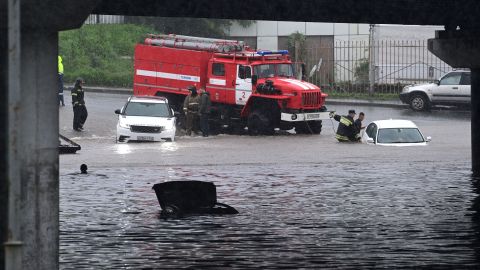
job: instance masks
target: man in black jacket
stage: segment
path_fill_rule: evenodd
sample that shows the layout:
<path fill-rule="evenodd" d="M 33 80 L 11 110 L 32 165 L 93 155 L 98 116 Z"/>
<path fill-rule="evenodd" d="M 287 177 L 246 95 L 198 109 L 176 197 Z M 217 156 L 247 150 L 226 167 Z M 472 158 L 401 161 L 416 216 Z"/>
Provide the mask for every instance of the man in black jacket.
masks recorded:
<path fill-rule="evenodd" d="M 355 124 L 356 131 L 359 135 L 360 138 L 361 136 L 360 137 L 361 130 L 365 128 L 366 127 L 362 125 L 362 121 L 364 120 L 365 116 L 364 112 L 360 112 L 358 117 L 354 122 L 354 126 Z"/>
<path fill-rule="evenodd" d="M 340 142 L 355 142 L 359 141 L 360 138 L 355 125 L 354 124 L 355 110 L 349 110 L 347 116 L 333 115 L 334 119 L 339 122 L 339 125 L 336 134 L 336 139 Z"/>
<path fill-rule="evenodd" d="M 88 116 L 88 113 L 85 105 L 83 85 L 85 81 L 81 78 L 77 78 L 74 87 L 71 91 L 73 110 L 74 114 L 73 123 L 73 129 L 76 131 L 83 131 L 83 126 Z"/>

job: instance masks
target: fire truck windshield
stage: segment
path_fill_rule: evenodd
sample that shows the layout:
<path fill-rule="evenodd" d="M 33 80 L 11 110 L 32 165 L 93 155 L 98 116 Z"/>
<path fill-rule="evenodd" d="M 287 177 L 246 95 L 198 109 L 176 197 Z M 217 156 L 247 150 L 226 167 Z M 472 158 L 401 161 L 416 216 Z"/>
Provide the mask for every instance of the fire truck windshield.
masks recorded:
<path fill-rule="evenodd" d="M 263 64 L 259 65 L 255 65 L 254 68 L 254 74 L 255 74 L 260 78 L 266 78 L 278 76 L 281 77 L 294 77 L 294 70 L 292 64 Z"/>

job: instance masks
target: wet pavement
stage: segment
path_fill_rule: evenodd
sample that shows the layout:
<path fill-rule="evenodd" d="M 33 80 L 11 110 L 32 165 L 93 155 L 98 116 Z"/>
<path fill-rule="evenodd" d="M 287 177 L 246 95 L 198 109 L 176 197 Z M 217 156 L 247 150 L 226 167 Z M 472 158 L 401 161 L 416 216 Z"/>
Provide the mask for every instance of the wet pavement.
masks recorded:
<path fill-rule="evenodd" d="M 333 138 L 337 123 L 325 120 L 322 135 L 298 135 L 283 133 L 275 136 L 257 137 L 234 135 L 222 135 L 205 138 L 179 136 L 175 142 L 115 144 L 116 109 L 123 105 L 127 96 L 87 93 L 86 99 L 89 116 L 83 133 L 74 132 L 71 127 L 72 109 L 69 103 L 60 109 L 60 132 L 80 144 L 83 148 L 75 155 L 60 155 L 60 210 L 60 269 L 101 269 L 256 268 L 260 269 L 291 268 L 329 269 L 414 268 L 475 269 L 480 267 L 480 205 L 478 180 L 471 178 L 470 113 L 462 110 L 436 110 L 429 113 L 416 113 L 403 108 L 357 106 L 352 108 L 366 113 L 366 121 L 392 118 L 413 120 L 426 136 L 432 136 L 432 142 L 427 147 L 384 147 L 359 144 L 340 144 Z M 241 213 L 233 216 L 189 216 L 179 219 L 160 219 L 160 206 L 152 189 L 153 184 L 173 180 L 199 180 L 215 182 L 219 201 L 233 206 Z M 343 113 L 353 106 L 331 105 L 328 109 Z M 81 163 L 89 165 L 89 174 L 78 174 Z"/>

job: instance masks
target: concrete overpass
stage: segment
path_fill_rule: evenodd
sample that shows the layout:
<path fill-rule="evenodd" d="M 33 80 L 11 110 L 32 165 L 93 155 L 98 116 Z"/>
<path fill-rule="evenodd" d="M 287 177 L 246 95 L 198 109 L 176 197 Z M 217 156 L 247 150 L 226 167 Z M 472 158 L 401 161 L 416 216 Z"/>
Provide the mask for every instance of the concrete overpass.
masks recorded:
<path fill-rule="evenodd" d="M 80 27 L 90 13 L 101 14 L 144 16 L 219 18 L 235 19 L 386 24 L 445 25 L 445 31 L 438 32 L 436 38 L 429 41 L 429 50 L 454 67 L 472 68 L 472 172 L 480 175 L 480 133 L 477 124 L 480 119 L 480 21 L 477 17 L 480 12 L 480 2 L 476 0 L 439 1 L 435 0 L 264 0 L 260 1 L 246 0 L 198 0 L 194 1 L 182 0 L 173 1 L 153 0 L 0 0 L 0 212 L 0 241 L 5 244 L 0 248 L 0 269 L 58 269 L 59 209 L 58 154 L 58 113 L 56 75 L 59 31 Z"/>

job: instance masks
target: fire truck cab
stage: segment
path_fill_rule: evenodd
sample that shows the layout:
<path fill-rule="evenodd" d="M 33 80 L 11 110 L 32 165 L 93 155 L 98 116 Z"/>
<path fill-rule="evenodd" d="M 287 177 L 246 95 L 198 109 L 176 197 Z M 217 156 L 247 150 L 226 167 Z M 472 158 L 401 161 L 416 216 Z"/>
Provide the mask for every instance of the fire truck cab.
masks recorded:
<path fill-rule="evenodd" d="M 287 51 L 253 51 L 238 41 L 213 39 L 173 35 L 152 35 L 145 40 L 144 44 L 137 44 L 135 50 L 134 95 L 166 96 L 176 111 L 182 111 L 184 97 L 189 94 L 188 86 L 194 85 L 210 93 L 212 104 L 210 118 L 211 128 L 219 130 L 223 128 L 229 131 L 242 130 L 247 126 L 249 134 L 273 134 L 275 128 L 286 130 L 294 128 L 297 133 L 307 133 L 320 134 L 322 126 L 322 119 L 328 119 L 329 115 L 324 105 L 326 94 L 322 93 L 319 87 L 308 82 L 296 79 L 295 70 Z"/>

